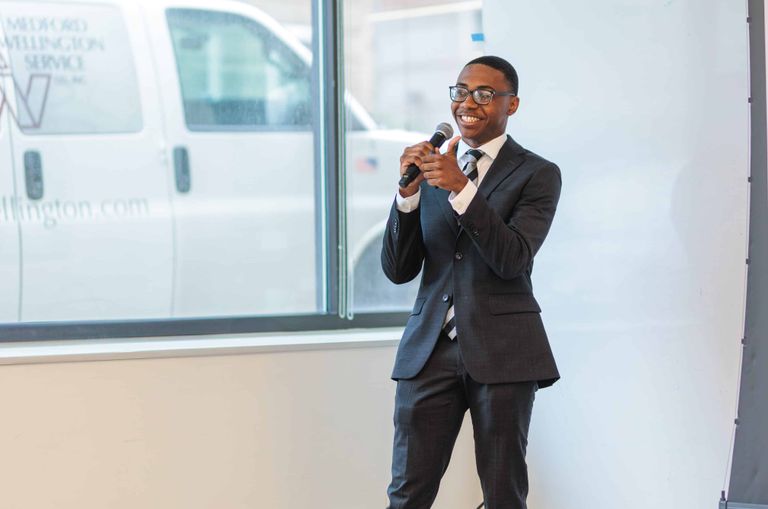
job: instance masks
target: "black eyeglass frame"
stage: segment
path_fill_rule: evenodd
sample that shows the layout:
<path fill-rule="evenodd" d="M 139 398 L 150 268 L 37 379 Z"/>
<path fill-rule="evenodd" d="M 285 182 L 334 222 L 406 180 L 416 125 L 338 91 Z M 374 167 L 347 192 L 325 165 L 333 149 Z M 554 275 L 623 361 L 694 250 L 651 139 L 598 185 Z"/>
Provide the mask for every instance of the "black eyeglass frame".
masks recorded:
<path fill-rule="evenodd" d="M 449 95 L 452 101 L 460 103 L 465 101 L 471 95 L 475 103 L 479 105 L 485 105 L 490 103 L 497 96 L 516 96 L 516 93 L 510 92 L 499 92 L 495 90 L 486 88 L 477 88 L 473 90 L 469 90 L 467 87 L 460 85 L 449 86 Z M 479 92 L 490 93 L 491 95 L 487 101 L 479 100 L 477 93 Z M 462 99 L 455 99 L 454 96 L 456 90 L 461 90 L 466 91 L 466 96 Z"/>

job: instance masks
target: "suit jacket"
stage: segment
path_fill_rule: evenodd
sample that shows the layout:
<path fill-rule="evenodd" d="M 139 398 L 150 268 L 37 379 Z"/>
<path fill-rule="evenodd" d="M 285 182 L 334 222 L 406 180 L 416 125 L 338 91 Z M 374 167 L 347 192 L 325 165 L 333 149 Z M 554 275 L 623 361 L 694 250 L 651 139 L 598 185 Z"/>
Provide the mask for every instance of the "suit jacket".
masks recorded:
<path fill-rule="evenodd" d="M 553 384 L 559 375 L 540 315 L 540 308 L 532 292 L 531 276 L 534 257 L 549 231 L 560 195 L 561 179 L 559 168 L 554 164 L 523 148 L 509 136 L 478 188 L 478 192 L 463 215 L 457 216 L 448 201 L 449 192 L 422 183 L 419 207 L 410 213 L 401 213 L 393 203 L 384 237 L 381 260 L 384 272 L 391 281 L 400 284 L 412 280 L 423 270 L 419 291 L 399 346 L 392 375 L 395 380 L 415 377 L 425 364 L 436 344 L 450 303 L 454 303 L 458 340 L 467 373 L 479 383 L 497 383 L 537 381 L 541 388 Z"/>

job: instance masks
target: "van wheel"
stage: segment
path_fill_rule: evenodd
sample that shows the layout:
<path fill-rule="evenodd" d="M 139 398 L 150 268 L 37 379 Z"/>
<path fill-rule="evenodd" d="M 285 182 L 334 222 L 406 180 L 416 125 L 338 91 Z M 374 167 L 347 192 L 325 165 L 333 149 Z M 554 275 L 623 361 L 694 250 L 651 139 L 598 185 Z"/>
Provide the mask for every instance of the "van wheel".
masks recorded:
<path fill-rule="evenodd" d="M 365 249 L 354 265 L 353 308 L 355 312 L 407 311 L 412 308 L 419 286 L 419 276 L 409 283 L 397 285 L 388 280 L 383 272 L 380 260 L 381 246 L 380 242 L 372 242 Z"/>

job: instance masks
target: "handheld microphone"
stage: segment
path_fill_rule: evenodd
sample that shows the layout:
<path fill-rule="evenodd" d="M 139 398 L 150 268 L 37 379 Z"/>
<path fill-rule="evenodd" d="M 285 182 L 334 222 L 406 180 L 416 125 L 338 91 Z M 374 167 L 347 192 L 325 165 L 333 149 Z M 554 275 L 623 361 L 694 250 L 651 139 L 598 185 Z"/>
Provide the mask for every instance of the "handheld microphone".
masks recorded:
<path fill-rule="evenodd" d="M 438 149 L 443 144 L 445 140 L 453 136 L 453 128 L 447 123 L 439 123 L 435 132 L 429 140 L 429 143 Z M 399 182 L 399 185 L 402 189 L 406 187 L 416 179 L 420 172 L 420 169 L 414 164 L 409 165 Z"/>

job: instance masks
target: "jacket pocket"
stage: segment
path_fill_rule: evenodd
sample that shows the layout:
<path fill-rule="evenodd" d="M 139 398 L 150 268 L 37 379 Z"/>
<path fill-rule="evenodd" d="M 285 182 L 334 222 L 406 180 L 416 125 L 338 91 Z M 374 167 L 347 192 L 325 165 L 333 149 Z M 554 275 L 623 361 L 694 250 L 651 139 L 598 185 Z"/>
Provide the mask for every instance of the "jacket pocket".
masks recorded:
<path fill-rule="evenodd" d="M 489 295 L 489 314 L 496 315 L 518 313 L 534 312 L 538 313 L 541 312 L 540 307 L 532 294 L 518 293 L 514 294 L 493 294 Z"/>
<path fill-rule="evenodd" d="M 411 315 L 419 315 L 421 312 L 423 307 L 426 300 L 426 298 L 418 298 L 416 300 L 412 310 Z"/>

